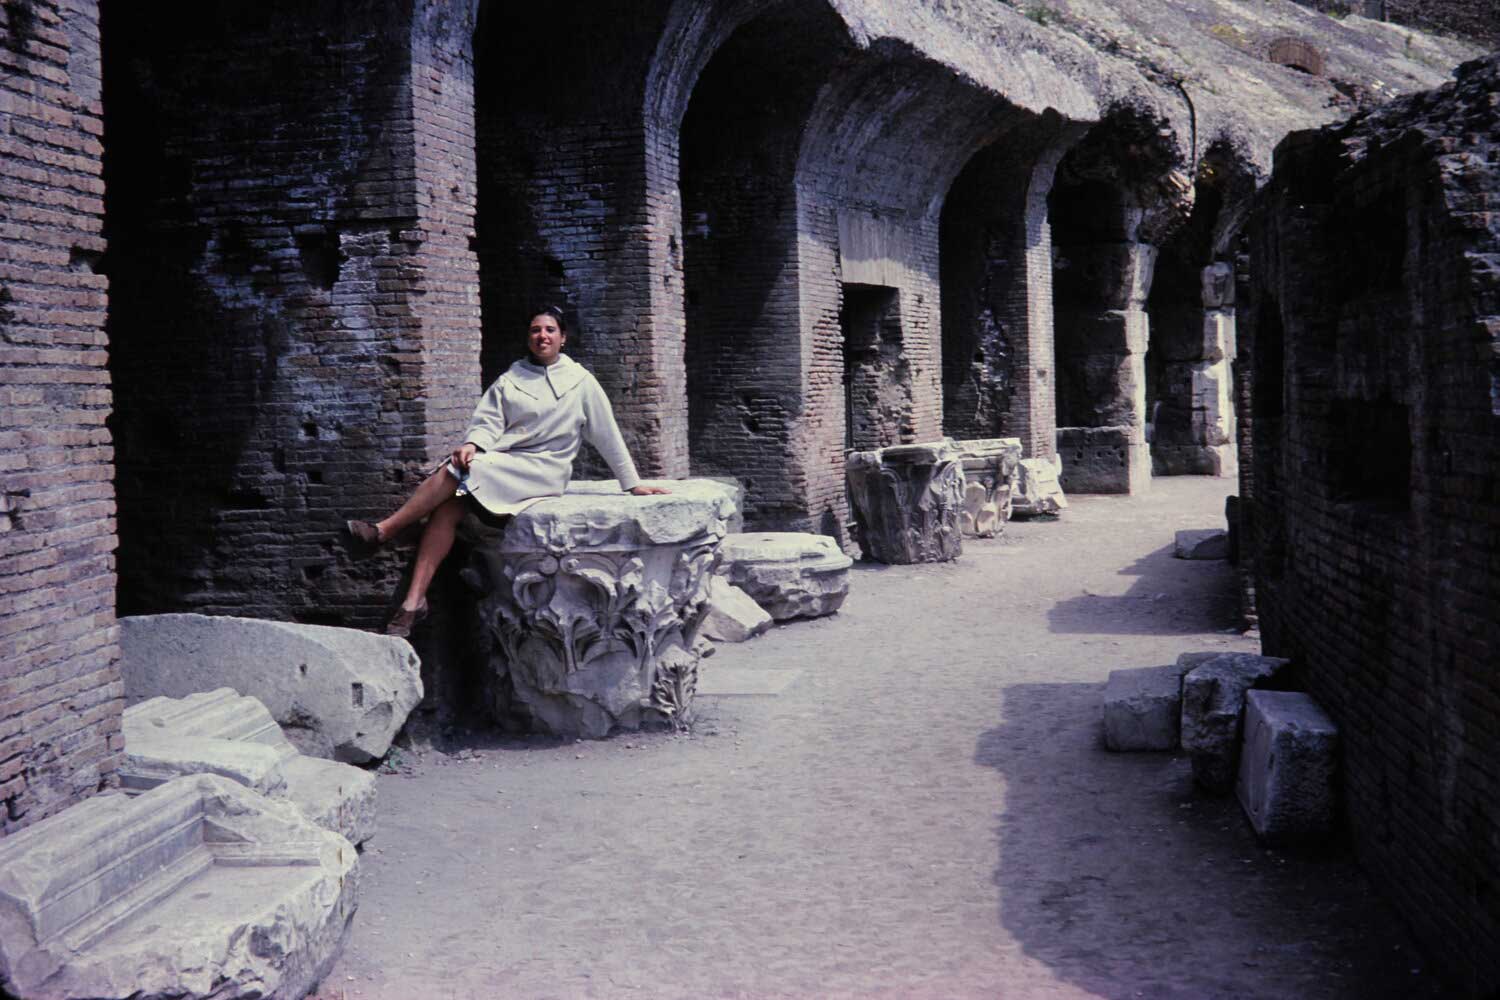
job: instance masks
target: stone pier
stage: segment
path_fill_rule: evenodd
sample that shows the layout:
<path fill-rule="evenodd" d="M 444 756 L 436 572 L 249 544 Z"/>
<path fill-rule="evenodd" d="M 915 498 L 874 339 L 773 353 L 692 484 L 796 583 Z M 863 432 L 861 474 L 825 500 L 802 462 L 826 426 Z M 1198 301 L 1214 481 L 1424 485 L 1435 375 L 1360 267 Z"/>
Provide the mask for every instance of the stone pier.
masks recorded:
<path fill-rule="evenodd" d="M 692 645 L 707 598 L 715 552 L 735 511 L 734 490 L 716 481 L 697 479 L 663 483 L 671 494 L 639 497 L 623 493 L 615 481 L 573 482 L 565 496 L 539 501 L 498 530 L 471 520 L 464 528 L 472 543 L 471 561 L 463 576 L 479 592 L 478 615 L 488 651 L 486 674 L 491 710 L 499 716 L 520 713 L 538 730 L 562 736 L 603 737 L 615 729 L 635 729 L 652 722 L 680 722 L 690 716 L 699 660 Z"/>

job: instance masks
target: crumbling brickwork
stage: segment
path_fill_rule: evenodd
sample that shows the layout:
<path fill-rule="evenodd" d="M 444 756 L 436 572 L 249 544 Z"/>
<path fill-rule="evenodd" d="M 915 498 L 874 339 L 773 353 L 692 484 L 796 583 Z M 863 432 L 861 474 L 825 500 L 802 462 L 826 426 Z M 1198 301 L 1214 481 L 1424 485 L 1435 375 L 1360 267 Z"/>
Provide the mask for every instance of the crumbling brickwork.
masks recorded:
<path fill-rule="evenodd" d="M 123 705 L 114 610 L 115 503 L 111 479 L 113 452 L 106 424 L 111 398 L 105 347 L 106 279 L 95 270 L 104 250 L 98 10 L 92 0 L 10 0 L 0 5 L 0 804 L 0 833 L 43 818 L 112 783 L 122 750 L 120 722 Z"/>
<path fill-rule="evenodd" d="M 1294 657 L 1304 682 L 1341 726 L 1345 808 L 1359 854 L 1469 997 L 1493 996 L 1500 982 L 1500 680 L 1494 665 L 1500 638 L 1500 350 L 1500 55 L 1461 68 L 1456 84 L 1394 103 L 1338 129 L 1296 134 L 1283 143 L 1251 228 L 1253 475 L 1248 487 L 1256 598 L 1267 653 Z"/>
<path fill-rule="evenodd" d="M 123 613 L 187 610 L 353 625 L 378 622 L 400 567 L 393 556 L 354 566 L 337 549 L 343 516 L 383 516 L 459 437 L 477 392 L 478 306 L 470 241 L 473 209 L 472 73 L 464 48 L 473 26 L 398 8 L 352 10 L 342 3 L 254 5 L 211 18 L 146 19 L 116 1 L 104 10 L 112 297 L 109 325 L 117 399 Z"/>

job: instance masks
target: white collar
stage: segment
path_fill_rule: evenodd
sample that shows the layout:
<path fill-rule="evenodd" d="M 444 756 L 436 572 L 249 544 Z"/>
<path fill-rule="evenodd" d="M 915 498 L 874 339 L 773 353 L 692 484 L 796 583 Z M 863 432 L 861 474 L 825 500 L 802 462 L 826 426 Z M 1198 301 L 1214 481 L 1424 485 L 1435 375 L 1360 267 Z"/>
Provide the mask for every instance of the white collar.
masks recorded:
<path fill-rule="evenodd" d="M 585 368 L 565 354 L 560 354 L 556 362 L 547 366 L 539 365 L 528 359 L 516 360 L 505 375 L 517 389 L 535 398 L 541 398 L 542 386 L 547 386 L 554 398 L 559 399 L 583 380 L 587 373 Z"/>

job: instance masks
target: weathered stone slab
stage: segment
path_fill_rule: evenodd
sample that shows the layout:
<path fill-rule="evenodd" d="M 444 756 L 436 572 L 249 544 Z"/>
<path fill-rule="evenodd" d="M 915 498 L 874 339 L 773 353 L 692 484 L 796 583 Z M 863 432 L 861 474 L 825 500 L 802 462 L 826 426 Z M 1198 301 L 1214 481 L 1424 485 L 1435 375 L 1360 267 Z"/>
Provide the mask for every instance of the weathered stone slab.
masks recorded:
<path fill-rule="evenodd" d="M 301 998 L 326 975 L 342 948 L 357 901 L 357 853 L 342 836 L 313 825 L 291 803 L 274 801 L 224 777 L 201 775 L 176 779 L 136 797 L 103 794 L 0 841 L 0 987 L 22 1000 L 163 997 L 202 1000 L 236 997 Z"/>
<path fill-rule="evenodd" d="M 348 764 L 303 756 L 286 738 L 261 702 L 224 688 L 179 699 L 153 698 L 125 709 L 122 724 L 126 753 L 119 772 L 124 790 L 137 794 L 177 777 L 201 773 L 221 775 L 271 797 L 291 799 L 313 821 L 359 845 L 374 835 L 376 810 L 375 776 Z"/>
<path fill-rule="evenodd" d="M 889 564 L 949 561 L 962 553 L 960 518 L 963 507 L 963 475 L 959 454 L 949 439 L 936 442 L 894 446 L 870 451 L 849 453 L 846 459 L 846 474 L 852 507 L 859 530 L 859 545 L 866 558 Z"/>
<path fill-rule="evenodd" d="M 788 532 L 756 532 L 726 538 L 719 548 L 716 572 L 741 589 L 774 619 L 785 620 L 801 617 L 817 617 L 834 613 L 841 607 L 849 591 L 849 571 L 853 563 L 833 539 L 822 535 Z"/>
<path fill-rule="evenodd" d="M 301 753 L 355 763 L 381 758 L 423 693 L 418 659 L 406 640 L 349 629 L 231 617 L 215 617 L 193 614 L 167 614 L 121 618 L 121 668 L 128 703 L 159 696 L 174 698 L 225 687 L 260 700 Z"/>
<path fill-rule="evenodd" d="M 683 720 L 690 716 L 699 658 L 695 645 L 715 553 L 735 509 L 733 489 L 708 479 L 664 482 L 671 494 L 638 497 L 621 492 L 616 481 L 571 483 L 566 495 L 537 502 L 500 530 L 467 520 L 472 552 L 464 577 L 479 594 L 478 613 L 490 651 L 490 702 L 498 716 L 522 712 L 536 729 L 558 735 L 600 738 L 617 728 L 634 729 L 650 721 Z"/>
<path fill-rule="evenodd" d="M 1043 515 L 1055 515 L 1068 507 L 1068 502 L 1060 483 L 1056 464 L 1051 459 L 1023 459 L 1018 463 L 1016 488 L 1013 494 L 1012 517 L 1027 517 Z"/>
<path fill-rule="evenodd" d="M 1105 688 L 1103 704 L 1105 748 L 1116 751 L 1176 750 L 1179 744 L 1183 666 L 1173 665 L 1117 670 L 1110 672 Z"/>
<path fill-rule="evenodd" d="M 1143 427 L 1128 425 L 1095 427 L 1064 427 L 1057 430 L 1057 447 L 1063 463 L 1060 479 L 1061 488 L 1072 494 L 1140 494 L 1149 489 L 1151 473 L 1150 446 L 1145 440 Z"/>
<path fill-rule="evenodd" d="M 1191 755 L 1194 777 L 1207 790 L 1217 793 L 1229 792 L 1235 780 L 1246 692 L 1269 681 L 1289 662 L 1285 659 L 1240 653 L 1186 654 L 1178 662 L 1188 668 L 1182 681 L 1181 747 Z"/>
<path fill-rule="evenodd" d="M 1235 791 L 1260 840 L 1270 843 L 1282 843 L 1329 833 L 1334 820 L 1337 727 L 1311 696 L 1298 692 L 1251 690 L 1246 697 L 1243 745 Z"/>
<path fill-rule="evenodd" d="M 713 641 L 737 643 L 746 641 L 770 629 L 774 621 L 771 615 L 757 604 L 747 593 L 719 575 L 710 580 L 708 600 L 699 633 Z"/>
<path fill-rule="evenodd" d="M 1010 516 L 1022 453 L 1020 438 L 993 438 L 955 441 L 964 472 L 963 508 L 960 515 L 960 527 L 963 534 L 971 537 L 992 538 L 1003 532 L 1005 523 Z"/>
<path fill-rule="evenodd" d="M 1227 558 L 1229 549 L 1229 538 L 1225 531 L 1218 529 L 1185 529 L 1176 532 L 1174 554 L 1175 558 L 1190 560 L 1221 560 Z"/>

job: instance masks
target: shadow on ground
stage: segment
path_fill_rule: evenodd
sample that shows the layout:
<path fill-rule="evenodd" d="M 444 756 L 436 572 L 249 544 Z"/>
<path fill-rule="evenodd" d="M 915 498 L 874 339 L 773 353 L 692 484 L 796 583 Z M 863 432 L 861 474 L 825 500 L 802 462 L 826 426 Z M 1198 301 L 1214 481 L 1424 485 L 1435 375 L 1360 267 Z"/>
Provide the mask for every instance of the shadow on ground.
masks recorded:
<path fill-rule="evenodd" d="M 1222 560 L 1208 561 L 1176 559 L 1172 554 L 1173 546 L 1168 544 L 1120 570 L 1120 575 L 1136 577 L 1124 594 L 1085 593 L 1059 601 L 1048 613 L 1050 631 L 1059 634 L 1182 634 L 1237 628 L 1241 622 L 1234 568 Z"/>
<path fill-rule="evenodd" d="M 1103 750 L 1099 721 L 1099 684 L 1016 684 L 1003 689 L 1002 725 L 979 736 L 974 760 L 1001 773 L 1006 793 L 996 832 L 999 854 L 994 874 L 1000 922 L 1030 956 L 1047 964 L 1060 979 L 1109 999 L 1200 1000 L 1207 998 L 1345 998 L 1365 1000 L 1435 998 L 1446 994 L 1405 947 L 1394 914 L 1374 894 L 1342 843 L 1319 850 L 1273 851 L 1259 847 L 1233 798 L 1207 798 L 1193 788 L 1187 759 L 1175 754 L 1114 754 Z"/>

